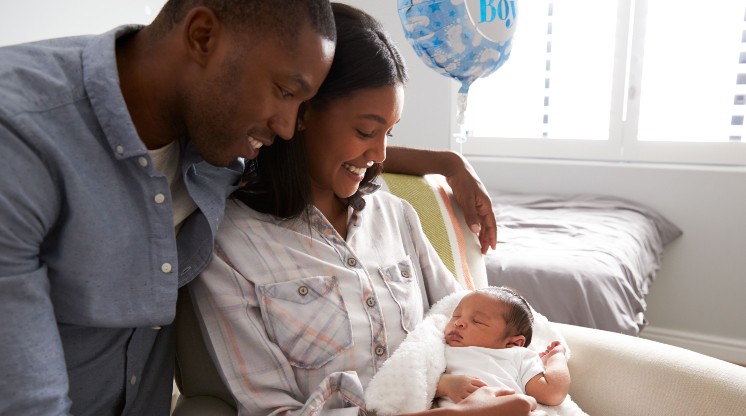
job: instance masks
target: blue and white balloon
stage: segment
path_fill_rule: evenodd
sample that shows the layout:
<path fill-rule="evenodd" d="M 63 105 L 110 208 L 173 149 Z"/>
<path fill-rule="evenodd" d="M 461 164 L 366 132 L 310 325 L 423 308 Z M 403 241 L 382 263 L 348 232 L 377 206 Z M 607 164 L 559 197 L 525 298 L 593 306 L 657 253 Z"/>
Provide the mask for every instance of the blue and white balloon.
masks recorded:
<path fill-rule="evenodd" d="M 420 58 L 428 65 L 443 75 L 456 79 L 461 83 L 459 94 L 459 125 L 463 124 L 463 115 L 466 103 L 466 95 L 470 86 L 476 79 L 490 75 L 506 62 L 510 55 L 513 34 L 516 27 L 516 0 L 398 0 L 398 11 L 407 38 Z"/>

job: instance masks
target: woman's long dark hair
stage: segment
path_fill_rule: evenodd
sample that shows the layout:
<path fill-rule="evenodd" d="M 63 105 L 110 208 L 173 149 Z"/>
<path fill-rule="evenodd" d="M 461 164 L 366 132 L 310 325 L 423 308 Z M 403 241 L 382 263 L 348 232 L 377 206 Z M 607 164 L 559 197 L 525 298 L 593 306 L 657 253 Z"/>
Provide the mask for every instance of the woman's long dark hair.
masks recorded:
<path fill-rule="evenodd" d="M 330 102 L 346 97 L 359 90 L 406 84 L 407 77 L 405 65 L 399 52 L 379 22 L 363 11 L 345 4 L 332 3 L 337 31 L 337 41 L 334 59 L 329 73 L 315 96 L 304 105 L 323 111 Z M 262 148 L 257 160 L 247 163 L 244 178 L 245 185 L 233 193 L 232 197 L 240 200 L 257 211 L 268 213 L 280 218 L 293 218 L 299 216 L 312 201 L 311 184 L 303 141 L 303 133 L 297 131 L 291 141 L 276 140 L 272 146 Z M 376 188 L 373 182 L 382 170 L 381 164 L 377 163 L 367 170 L 356 194 L 347 200 L 359 200 L 362 195 Z M 300 117 L 304 110 L 302 106 Z"/>

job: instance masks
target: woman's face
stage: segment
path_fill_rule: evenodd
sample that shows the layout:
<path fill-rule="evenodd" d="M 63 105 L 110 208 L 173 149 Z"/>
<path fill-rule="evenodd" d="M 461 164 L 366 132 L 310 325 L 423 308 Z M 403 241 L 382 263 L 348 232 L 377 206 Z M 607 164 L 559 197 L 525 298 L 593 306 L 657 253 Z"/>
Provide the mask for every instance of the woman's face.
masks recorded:
<path fill-rule="evenodd" d="M 383 162 L 386 156 L 387 139 L 394 125 L 399 121 L 403 106 L 404 90 L 402 85 L 359 90 L 348 97 L 335 100 L 329 103 L 322 109 L 308 108 L 304 115 L 304 136 L 305 150 L 308 157 L 314 202 L 317 206 L 325 198 L 346 198 L 355 194 L 367 168 L 375 162 Z"/>

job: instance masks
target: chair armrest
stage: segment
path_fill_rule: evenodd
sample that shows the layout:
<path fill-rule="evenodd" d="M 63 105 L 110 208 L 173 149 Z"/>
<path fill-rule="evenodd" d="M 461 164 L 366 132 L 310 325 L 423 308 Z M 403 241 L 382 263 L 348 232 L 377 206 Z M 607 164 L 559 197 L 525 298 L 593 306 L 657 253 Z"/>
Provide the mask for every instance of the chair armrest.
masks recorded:
<path fill-rule="evenodd" d="M 592 415 L 616 416 L 669 414 L 682 415 L 740 415 L 746 408 L 746 368 L 681 348 L 622 334 L 564 324 L 555 324 L 566 340 L 573 354 L 568 363 L 572 379 L 570 394 L 582 409 Z"/>

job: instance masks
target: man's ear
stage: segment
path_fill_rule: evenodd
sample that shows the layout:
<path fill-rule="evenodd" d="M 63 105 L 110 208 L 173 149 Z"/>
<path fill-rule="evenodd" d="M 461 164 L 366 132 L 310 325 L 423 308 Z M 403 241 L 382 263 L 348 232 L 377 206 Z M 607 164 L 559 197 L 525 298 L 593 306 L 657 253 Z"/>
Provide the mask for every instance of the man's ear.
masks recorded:
<path fill-rule="evenodd" d="M 221 32 L 221 25 L 219 20 L 212 10 L 206 7 L 197 7 L 190 10 L 184 20 L 184 32 L 187 52 L 191 59 L 200 65 L 205 66 L 218 47 L 218 42 Z"/>
<path fill-rule="evenodd" d="M 508 337 L 506 340 L 506 348 L 515 347 L 523 347 L 525 344 L 526 339 L 525 336 L 521 335 L 514 335 L 516 336 Z"/>

